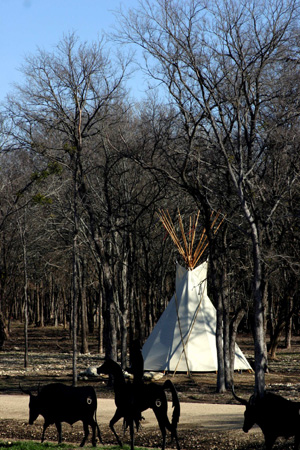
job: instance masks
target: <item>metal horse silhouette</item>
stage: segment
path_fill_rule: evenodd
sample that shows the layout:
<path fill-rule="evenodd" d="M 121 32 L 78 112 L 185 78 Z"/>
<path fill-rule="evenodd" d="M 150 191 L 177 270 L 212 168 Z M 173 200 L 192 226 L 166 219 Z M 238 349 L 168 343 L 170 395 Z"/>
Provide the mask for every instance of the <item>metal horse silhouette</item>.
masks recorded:
<path fill-rule="evenodd" d="M 176 390 L 173 384 L 170 380 L 166 380 L 164 384 L 160 385 L 153 383 L 145 384 L 142 379 L 141 359 L 137 354 L 140 363 L 133 365 L 134 382 L 126 381 L 122 370 L 119 364 L 108 358 L 97 370 L 98 374 L 102 373 L 112 375 L 114 380 L 115 403 L 117 408 L 115 413 L 109 425 L 115 436 L 119 445 L 122 446 L 122 442 L 115 430 L 114 424 L 124 417 L 124 428 L 129 428 L 131 440 L 131 450 L 134 450 L 134 426 L 138 431 L 142 416 L 142 412 L 150 408 L 152 409 L 157 419 L 162 435 L 162 450 L 165 450 L 166 436 L 166 430 L 171 431 L 171 439 L 175 438 L 177 450 L 180 450 L 177 433 L 177 425 L 179 421 L 180 413 L 180 405 Z M 173 408 L 172 421 L 170 422 L 167 414 L 168 406 L 165 390 L 170 389 L 172 394 Z"/>

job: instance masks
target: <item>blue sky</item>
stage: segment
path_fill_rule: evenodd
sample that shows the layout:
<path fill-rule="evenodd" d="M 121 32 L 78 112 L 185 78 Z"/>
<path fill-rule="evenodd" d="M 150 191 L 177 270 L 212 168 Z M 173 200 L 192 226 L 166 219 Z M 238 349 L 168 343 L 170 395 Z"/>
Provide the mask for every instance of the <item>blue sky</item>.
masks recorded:
<path fill-rule="evenodd" d="M 91 42 L 102 35 L 104 31 L 110 31 L 116 20 L 113 12 L 121 6 L 124 11 L 128 7 L 134 7 L 138 5 L 138 0 L 17 0 L 0 0 L 0 56 L 1 60 L 0 81 L 0 102 L 4 101 L 6 95 L 13 90 L 12 83 L 22 83 L 22 76 L 18 70 L 24 60 L 25 55 L 35 53 L 38 46 L 44 50 L 52 51 L 55 45 L 62 39 L 64 34 L 75 31 L 80 40 Z M 139 85 L 132 93 L 137 99 L 142 97 L 144 87 L 142 78 L 132 80 L 128 87 Z"/>

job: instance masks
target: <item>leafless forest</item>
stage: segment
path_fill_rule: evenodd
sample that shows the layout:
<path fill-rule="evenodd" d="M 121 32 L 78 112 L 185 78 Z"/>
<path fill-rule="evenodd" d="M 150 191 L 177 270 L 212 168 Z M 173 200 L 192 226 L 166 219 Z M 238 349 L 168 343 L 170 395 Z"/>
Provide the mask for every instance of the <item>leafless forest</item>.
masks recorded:
<path fill-rule="evenodd" d="M 134 55 L 112 53 L 104 40 L 82 43 L 79 36 L 70 33 L 51 51 L 39 51 L 23 60 L 24 81 L 0 108 L 0 286 L 1 344 L 13 321 L 23 321 L 25 330 L 30 326 L 62 325 L 73 330 L 74 351 L 88 353 L 88 336 L 97 330 L 99 350 L 126 363 L 129 343 L 136 337 L 144 342 L 174 292 L 176 258 L 183 264 L 157 217 L 158 209 L 168 210 L 176 224 L 178 208 L 188 231 L 191 218 L 200 209 L 201 230 L 206 227 L 209 244 L 203 258 L 209 258 L 209 294 L 218 311 L 219 391 L 224 390 L 230 381 L 230 344 L 237 331 L 253 332 L 257 391 L 264 389 L 268 357 L 275 357 L 279 338 L 284 335 L 286 348 L 299 330 L 299 317 L 300 123 L 299 4 L 292 0 L 245 2 L 191 0 L 184 2 L 157 0 L 141 3 L 140 10 L 119 14 L 118 31 L 111 37 L 116 50 L 126 43 L 143 50 L 145 74 L 152 86 L 145 101 L 135 104 L 126 89 L 126 80 L 134 66 Z M 224 221 L 216 234 L 210 233 L 212 211 L 219 212 Z M 266 348 L 266 330 L 270 336 L 270 347 Z"/>

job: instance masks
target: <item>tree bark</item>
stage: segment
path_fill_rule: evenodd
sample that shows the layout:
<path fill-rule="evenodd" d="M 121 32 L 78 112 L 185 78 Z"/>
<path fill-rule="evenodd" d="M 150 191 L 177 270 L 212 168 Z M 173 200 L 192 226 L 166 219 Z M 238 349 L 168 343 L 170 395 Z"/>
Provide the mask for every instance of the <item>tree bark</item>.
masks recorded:
<path fill-rule="evenodd" d="M 79 263 L 78 271 L 79 289 L 79 297 L 81 301 L 81 350 L 80 350 L 82 354 L 86 354 L 89 352 L 88 341 L 88 329 L 87 312 L 86 289 L 86 283 L 85 264 L 84 259 Z"/>
<path fill-rule="evenodd" d="M 293 306 L 293 297 L 289 296 L 288 297 L 287 314 L 287 318 L 285 330 L 285 346 L 288 350 L 289 349 L 291 348 L 292 330 L 292 320 L 293 314 L 292 316 Z"/>
<path fill-rule="evenodd" d="M 231 321 L 230 326 L 230 379 L 227 381 L 230 383 L 230 387 L 231 387 L 234 381 L 234 370 L 235 354 L 236 338 L 238 327 L 241 321 L 245 314 L 245 310 L 241 307 L 235 314 Z"/>

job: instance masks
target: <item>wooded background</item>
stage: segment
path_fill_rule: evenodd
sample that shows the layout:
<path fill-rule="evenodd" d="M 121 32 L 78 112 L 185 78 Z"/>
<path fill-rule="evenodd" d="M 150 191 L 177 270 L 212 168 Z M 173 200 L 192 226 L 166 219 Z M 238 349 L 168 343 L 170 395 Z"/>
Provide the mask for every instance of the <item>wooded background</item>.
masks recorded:
<path fill-rule="evenodd" d="M 125 86 L 135 58 L 129 54 L 112 54 L 104 40 L 85 44 L 74 34 L 66 35 L 52 52 L 40 51 L 25 59 L 23 64 L 24 84 L 17 86 L 1 107 L 0 136 L 0 307 L 8 331 L 11 320 L 24 320 L 24 310 L 29 325 L 62 324 L 73 327 L 80 338 L 80 352 L 88 352 L 88 335 L 98 329 L 99 350 L 125 363 L 129 343 L 136 337 L 144 342 L 174 292 L 175 272 L 176 249 L 159 222 L 156 212 L 161 208 L 168 210 L 175 223 L 178 207 L 188 228 L 190 216 L 200 211 L 202 225 L 209 229 L 212 211 L 220 211 L 225 220 L 216 235 L 209 235 L 209 294 L 218 311 L 218 330 L 229 337 L 236 322 L 230 322 L 241 309 L 245 312 L 239 330 L 254 333 L 258 391 L 267 365 L 265 334 L 269 332 L 271 357 L 275 355 L 279 336 L 286 332 L 286 345 L 291 345 L 291 333 L 299 331 L 299 318 L 300 122 L 300 59 L 299 6 L 297 1 L 212 1 L 208 3 L 193 0 L 183 2 L 158 0 L 142 2 L 139 10 L 119 14 L 118 30 L 112 37 L 116 50 L 129 43 L 143 50 L 145 59 L 144 70 L 153 86 L 148 92 L 147 99 L 139 103 L 133 102 Z"/>

